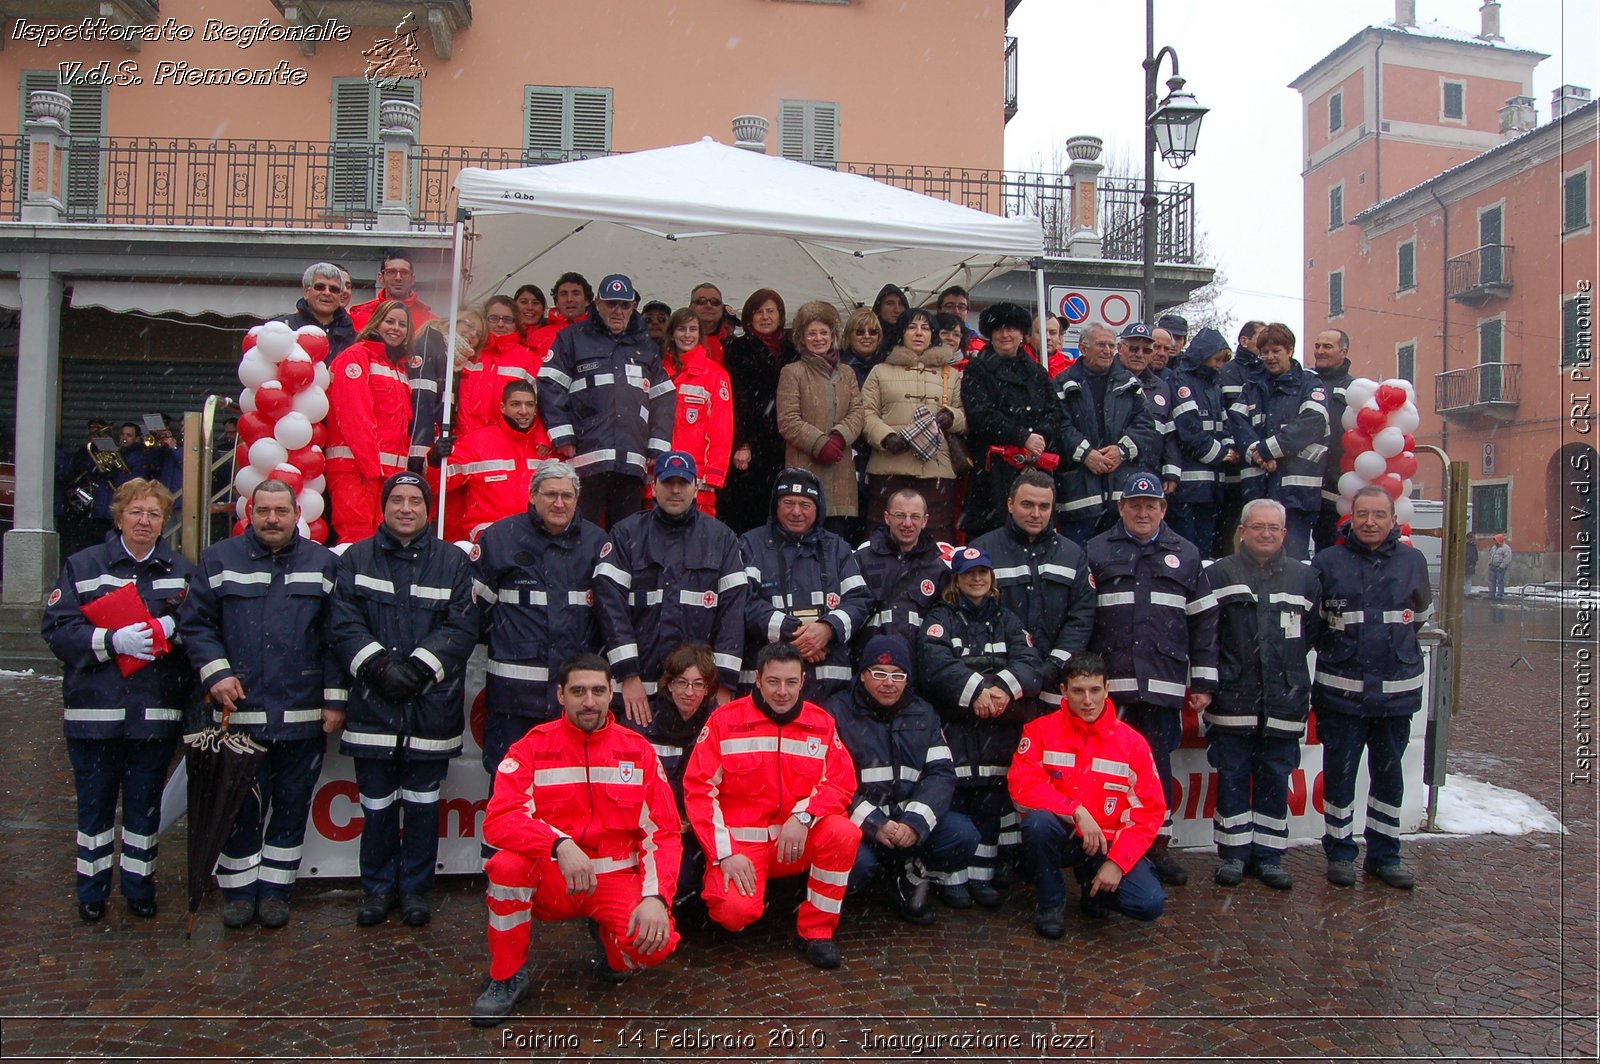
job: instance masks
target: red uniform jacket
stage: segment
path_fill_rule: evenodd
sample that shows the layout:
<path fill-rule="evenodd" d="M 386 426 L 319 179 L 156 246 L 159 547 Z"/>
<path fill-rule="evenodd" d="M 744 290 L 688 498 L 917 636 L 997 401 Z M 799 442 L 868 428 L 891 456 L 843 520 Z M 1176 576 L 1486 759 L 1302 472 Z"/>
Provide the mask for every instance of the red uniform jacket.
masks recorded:
<path fill-rule="evenodd" d="M 543 358 L 525 347 L 514 333 L 489 337 L 480 354 L 479 362 L 467 366 L 460 373 L 452 418 L 452 434 L 459 439 L 479 429 L 502 422 L 501 409 L 505 384 L 513 380 L 534 381 Z"/>
<path fill-rule="evenodd" d="M 686 452 L 694 458 L 700 479 L 710 487 L 721 488 L 725 485 L 733 439 L 733 409 L 730 379 L 725 369 L 709 358 L 704 347 L 698 345 L 679 360 L 663 355 L 663 366 L 678 388 L 672 443 L 673 449 Z"/>
<path fill-rule="evenodd" d="M 806 812 L 818 817 L 846 812 L 857 788 L 853 760 L 837 734 L 834 718 L 814 703 L 804 702 L 795 718 L 780 727 L 747 696 L 727 703 L 713 711 L 690 756 L 683 783 L 686 814 L 710 861 L 717 862 L 735 854 L 734 843 L 764 845 L 777 838 L 783 823 L 795 812 Z"/>
<path fill-rule="evenodd" d="M 404 302 L 410 311 L 412 318 L 411 324 L 413 336 L 425 325 L 436 317 L 430 308 L 413 292 Z M 381 295 L 376 298 L 348 308 L 348 312 L 358 333 L 367 325 L 378 306 L 389 297 Z"/>
<path fill-rule="evenodd" d="M 1085 723 L 1064 708 L 1026 724 L 1006 780 L 1017 808 L 1071 816 L 1086 806 L 1106 836 L 1109 845 L 1108 858 L 1126 874 L 1144 855 L 1160 830 L 1166 811 L 1165 795 L 1145 739 L 1131 727 L 1118 720 L 1110 699 L 1094 724 Z"/>
<path fill-rule="evenodd" d="M 335 359 L 329 369 L 326 461 L 330 471 L 353 471 L 367 479 L 380 479 L 407 467 L 410 446 L 411 392 L 405 369 L 390 361 L 384 344 L 373 339 L 355 342 Z"/>
<path fill-rule="evenodd" d="M 681 823 L 672 791 L 649 740 L 611 720 L 593 733 L 585 733 L 562 717 L 538 726 L 512 745 L 499 766 L 483 825 L 483 841 L 494 847 L 552 860 L 551 851 L 558 838 L 572 838 L 594 862 L 597 875 L 637 867 L 642 875 L 641 896 L 671 900 L 675 894 L 681 856 Z"/>
<path fill-rule="evenodd" d="M 445 468 L 447 510 L 446 535 L 459 539 L 458 531 L 474 542 L 486 526 L 501 518 L 526 511 L 529 501 L 529 488 L 537 464 L 555 455 L 542 423 L 536 419 L 527 432 L 515 432 L 501 416 L 496 424 L 476 430 L 457 443 Z M 452 529 L 451 516 L 459 514 L 459 528 Z"/>
<path fill-rule="evenodd" d="M 536 353 L 541 363 L 548 354 L 558 334 L 567 327 L 587 319 L 587 313 L 570 320 L 553 311 L 548 313 L 545 324 L 525 331 L 523 344 Z"/>

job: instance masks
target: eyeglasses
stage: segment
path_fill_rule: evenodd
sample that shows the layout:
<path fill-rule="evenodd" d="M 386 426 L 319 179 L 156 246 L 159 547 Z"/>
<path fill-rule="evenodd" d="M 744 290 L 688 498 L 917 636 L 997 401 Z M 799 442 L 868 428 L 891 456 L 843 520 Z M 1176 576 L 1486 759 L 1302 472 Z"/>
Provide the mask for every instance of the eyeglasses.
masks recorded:
<path fill-rule="evenodd" d="M 908 674 L 900 671 L 890 671 L 879 669 L 868 669 L 868 676 L 872 679 L 881 682 L 891 682 L 898 683 L 905 682 L 908 678 Z"/>
<path fill-rule="evenodd" d="M 1277 533 L 1285 531 L 1285 525 L 1276 524 L 1250 523 L 1243 526 L 1246 531 L 1256 532 Z"/>
<path fill-rule="evenodd" d="M 877 336 L 881 335 L 881 331 L 876 329 L 858 328 L 854 333 L 854 335 L 863 336 Z"/>
<path fill-rule="evenodd" d="M 124 515 L 133 520 L 141 520 L 160 521 L 164 520 L 164 516 L 160 511 L 156 511 L 143 509 L 131 509 L 124 511 Z"/>
<path fill-rule="evenodd" d="M 692 301 L 694 306 L 706 306 L 719 307 L 723 305 L 723 301 L 717 298 L 705 297 L 699 297 Z"/>
<path fill-rule="evenodd" d="M 707 690 L 708 684 L 703 680 L 689 680 L 682 677 L 669 681 L 668 686 L 676 690 L 685 690 L 699 692 Z"/>
<path fill-rule="evenodd" d="M 894 522 L 906 522 L 921 523 L 927 520 L 927 514 L 916 514 L 907 512 L 895 511 L 886 514 L 887 519 Z"/>
<path fill-rule="evenodd" d="M 964 314 L 969 310 L 969 305 L 964 302 L 947 302 L 941 307 L 941 311 L 960 314 Z"/>
<path fill-rule="evenodd" d="M 567 491 L 554 491 L 542 489 L 537 492 L 538 497 L 551 502 L 561 502 L 570 503 L 575 502 L 577 495 L 575 492 Z"/>
<path fill-rule="evenodd" d="M 487 323 L 504 325 L 511 324 L 515 324 L 516 318 L 512 316 L 496 315 L 491 315 L 486 318 Z"/>
<path fill-rule="evenodd" d="M 314 283 L 310 286 L 314 291 L 321 292 L 326 292 L 339 293 L 343 290 L 341 285 L 332 283 Z"/>
<path fill-rule="evenodd" d="M 387 268 L 381 271 L 383 276 L 403 277 L 412 275 L 413 271 L 408 268 Z"/>

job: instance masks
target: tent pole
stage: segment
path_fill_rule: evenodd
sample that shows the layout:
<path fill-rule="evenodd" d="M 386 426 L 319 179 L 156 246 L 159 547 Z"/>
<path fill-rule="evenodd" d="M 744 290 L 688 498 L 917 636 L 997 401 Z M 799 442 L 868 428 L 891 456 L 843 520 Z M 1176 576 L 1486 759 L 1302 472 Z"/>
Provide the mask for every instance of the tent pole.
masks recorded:
<path fill-rule="evenodd" d="M 1045 332 L 1043 321 L 1044 317 L 1047 312 L 1047 291 L 1044 259 L 1040 257 L 1032 261 L 1036 272 L 1036 301 L 1037 305 L 1036 318 L 1039 322 L 1041 342 Z M 1048 368 L 1048 354 L 1042 349 L 1036 354 L 1040 363 Z"/>
<path fill-rule="evenodd" d="M 451 296 L 448 331 L 446 337 L 446 363 L 444 373 L 440 436 L 449 436 L 453 421 L 453 384 L 455 375 L 454 354 L 458 323 L 462 281 L 462 263 L 465 222 L 471 217 L 471 213 L 457 206 L 454 228 Z M 437 522 L 437 534 L 442 540 L 445 528 L 445 505 L 447 486 L 446 467 L 442 462 L 440 470 Z"/>

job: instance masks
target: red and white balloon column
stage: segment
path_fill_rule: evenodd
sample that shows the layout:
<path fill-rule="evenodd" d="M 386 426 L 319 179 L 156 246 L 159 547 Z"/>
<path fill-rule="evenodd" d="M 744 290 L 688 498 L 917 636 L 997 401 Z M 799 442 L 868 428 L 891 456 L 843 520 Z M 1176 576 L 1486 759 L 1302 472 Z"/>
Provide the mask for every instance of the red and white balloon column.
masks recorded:
<path fill-rule="evenodd" d="M 1400 378 L 1381 382 L 1357 377 L 1346 388 L 1347 408 L 1343 416 L 1342 456 L 1338 508 L 1341 517 L 1348 517 L 1355 492 L 1371 484 L 1383 488 L 1394 501 L 1396 517 L 1403 537 L 1410 537 L 1414 508 L 1410 496 L 1417 467 L 1413 434 L 1420 422 L 1413 383 Z"/>
<path fill-rule="evenodd" d="M 242 385 L 234 486 L 237 492 L 235 535 L 241 534 L 248 520 L 251 492 L 268 477 L 286 482 L 295 490 L 301 511 L 300 533 L 320 543 L 327 540 L 329 528 L 323 517 L 325 419 L 329 408 L 326 390 L 330 380 L 325 361 L 329 347 L 325 331 L 313 325 L 295 330 L 276 320 L 248 330 L 237 374 Z"/>

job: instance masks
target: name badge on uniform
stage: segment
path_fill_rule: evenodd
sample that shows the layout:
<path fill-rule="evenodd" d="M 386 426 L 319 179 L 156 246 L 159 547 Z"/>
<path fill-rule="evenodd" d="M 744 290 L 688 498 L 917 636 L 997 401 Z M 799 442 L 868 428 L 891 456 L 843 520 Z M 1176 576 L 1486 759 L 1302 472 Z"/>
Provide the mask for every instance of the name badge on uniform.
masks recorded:
<path fill-rule="evenodd" d="M 822 615 L 821 607 L 805 607 L 803 608 L 793 608 L 787 611 L 792 616 L 802 623 L 810 623 L 819 621 Z"/>
<path fill-rule="evenodd" d="M 1298 639 L 1301 635 L 1301 615 L 1297 612 L 1284 611 L 1280 615 L 1280 624 L 1284 631 L 1285 639 Z"/>

